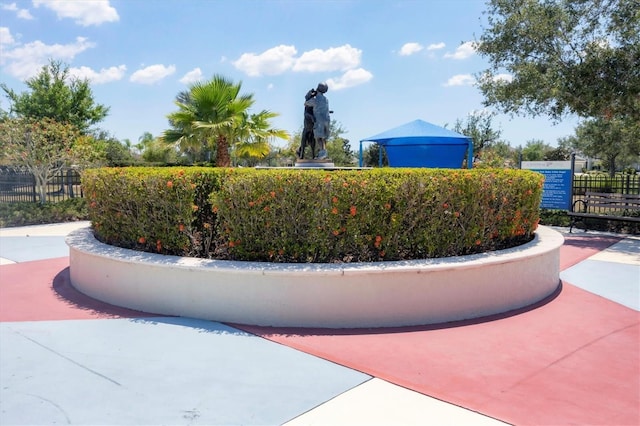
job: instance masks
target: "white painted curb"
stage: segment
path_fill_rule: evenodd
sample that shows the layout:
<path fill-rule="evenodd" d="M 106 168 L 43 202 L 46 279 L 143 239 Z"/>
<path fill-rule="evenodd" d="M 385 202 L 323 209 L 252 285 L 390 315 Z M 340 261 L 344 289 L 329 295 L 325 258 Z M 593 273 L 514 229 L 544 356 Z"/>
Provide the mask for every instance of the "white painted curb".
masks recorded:
<path fill-rule="evenodd" d="M 540 225 L 533 241 L 516 248 L 467 256 L 395 262 L 336 264 L 285 264 L 212 260 L 152 254 L 110 246 L 97 241 L 89 228 L 78 229 L 67 236 L 66 241 L 70 248 L 70 280 L 75 288 L 92 297 L 115 305 L 157 314 L 183 316 L 226 322 L 271 326 L 346 328 L 359 327 L 382 327 L 430 324 L 476 318 L 509 311 L 533 304 L 552 294 L 559 286 L 559 252 L 565 238 L 558 232 Z"/>

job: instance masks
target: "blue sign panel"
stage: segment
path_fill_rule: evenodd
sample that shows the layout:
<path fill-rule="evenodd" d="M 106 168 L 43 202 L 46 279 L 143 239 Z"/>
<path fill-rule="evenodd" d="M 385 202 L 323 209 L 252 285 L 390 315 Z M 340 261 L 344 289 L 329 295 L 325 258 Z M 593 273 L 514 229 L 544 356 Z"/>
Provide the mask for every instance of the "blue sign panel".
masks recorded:
<path fill-rule="evenodd" d="M 545 179 L 541 204 L 540 208 L 566 210 L 570 210 L 572 197 L 572 176 L 571 163 L 568 161 L 531 161 L 522 163 L 522 168 L 538 172 L 544 175 Z"/>

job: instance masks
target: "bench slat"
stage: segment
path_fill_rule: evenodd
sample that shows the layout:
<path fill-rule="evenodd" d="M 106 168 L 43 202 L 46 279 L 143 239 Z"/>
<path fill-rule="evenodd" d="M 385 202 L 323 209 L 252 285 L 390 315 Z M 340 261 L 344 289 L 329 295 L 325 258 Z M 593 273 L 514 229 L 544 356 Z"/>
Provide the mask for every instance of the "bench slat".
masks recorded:
<path fill-rule="evenodd" d="M 633 194 L 603 193 L 587 191 L 584 198 L 574 202 L 572 211 L 580 202 L 584 210 L 580 211 L 574 211 L 568 212 L 568 215 L 572 217 L 570 233 L 574 225 L 576 217 L 587 218 L 594 218 L 621 221 L 640 222 L 640 216 L 633 216 L 630 214 L 640 211 L 640 195 Z"/>

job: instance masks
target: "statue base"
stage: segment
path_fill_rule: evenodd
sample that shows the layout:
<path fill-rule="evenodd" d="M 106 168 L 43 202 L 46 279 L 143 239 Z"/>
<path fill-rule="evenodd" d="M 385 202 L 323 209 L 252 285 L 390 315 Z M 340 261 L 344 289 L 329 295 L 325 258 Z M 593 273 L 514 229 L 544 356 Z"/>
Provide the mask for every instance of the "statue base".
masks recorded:
<path fill-rule="evenodd" d="M 334 168 L 335 166 L 331 159 L 309 159 L 311 160 L 303 159 L 297 159 L 295 163 L 295 168 Z"/>

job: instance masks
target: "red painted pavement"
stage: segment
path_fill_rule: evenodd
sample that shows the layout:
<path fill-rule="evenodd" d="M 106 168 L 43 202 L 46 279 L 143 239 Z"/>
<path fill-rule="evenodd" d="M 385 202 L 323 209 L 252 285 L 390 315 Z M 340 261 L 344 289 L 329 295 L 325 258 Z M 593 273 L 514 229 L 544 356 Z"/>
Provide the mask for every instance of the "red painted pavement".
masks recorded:
<path fill-rule="evenodd" d="M 514 424 L 556 425 L 573 424 L 640 425 L 640 313 L 565 283 L 561 291 L 535 307 L 474 322 L 470 321 L 438 326 L 372 330 L 308 330 L 237 326 L 253 333 L 406 387 Z M 98 302 L 75 291 L 69 284 L 67 257 L 0 266 L 0 321 L 20 321 L 138 317 L 148 315 Z M 590 235 L 586 236 L 569 236 L 561 250 L 561 269 L 567 268 L 616 242 L 621 238 Z"/>
<path fill-rule="evenodd" d="M 84 319 L 117 318 L 133 318 L 151 315 L 107 304 L 88 297 L 74 289 L 69 282 L 69 257 L 18 263 L 0 266 L 0 322 Z"/>
<path fill-rule="evenodd" d="M 266 338 L 437 398 L 517 425 L 640 425 L 640 313 L 565 283 L 560 292 L 532 309 L 524 310 L 473 322 L 469 321 L 435 326 L 372 330 L 313 330 L 242 326 L 237 327 Z M 569 236 L 561 250 L 561 264 L 566 268 L 617 242 L 620 237 L 585 236 Z"/>
<path fill-rule="evenodd" d="M 621 237 L 601 235 L 565 235 L 565 241 L 560 253 L 560 270 L 566 269 L 618 242 L 623 239 Z"/>

